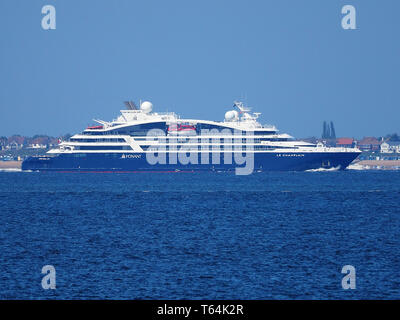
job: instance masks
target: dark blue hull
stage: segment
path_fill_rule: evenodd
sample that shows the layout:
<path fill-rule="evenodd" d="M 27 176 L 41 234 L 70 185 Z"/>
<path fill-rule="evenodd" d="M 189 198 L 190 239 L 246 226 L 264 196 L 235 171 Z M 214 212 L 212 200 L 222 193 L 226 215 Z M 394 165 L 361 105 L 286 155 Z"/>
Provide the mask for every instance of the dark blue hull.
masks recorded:
<path fill-rule="evenodd" d="M 75 154 L 64 153 L 57 155 L 49 155 L 37 157 L 29 157 L 22 164 L 22 170 L 45 171 L 78 171 L 83 172 L 87 171 L 106 172 L 130 172 L 153 171 L 231 171 L 239 167 L 243 167 L 246 165 L 237 165 L 233 160 L 231 165 L 224 163 L 223 153 L 221 155 L 220 164 L 215 164 L 215 157 L 213 161 L 209 160 L 209 164 L 205 164 L 199 156 L 196 164 L 191 163 L 182 165 L 179 161 L 175 164 L 168 164 L 168 157 L 165 165 L 158 163 L 153 165 L 148 162 L 145 154 L 97 153 Z M 325 152 L 311 152 L 309 153 L 255 153 L 252 167 L 254 171 L 303 171 L 312 169 L 327 168 L 325 169 L 334 168 L 344 169 L 360 154 L 356 152 L 337 152 L 333 153 Z"/>

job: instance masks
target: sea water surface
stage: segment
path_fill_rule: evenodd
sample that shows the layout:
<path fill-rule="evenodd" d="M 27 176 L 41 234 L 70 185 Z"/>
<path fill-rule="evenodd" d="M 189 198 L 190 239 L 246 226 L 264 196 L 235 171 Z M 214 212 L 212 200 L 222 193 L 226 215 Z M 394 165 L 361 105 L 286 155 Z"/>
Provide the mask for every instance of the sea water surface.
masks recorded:
<path fill-rule="evenodd" d="M 136 173 L 129 174 L 95 173 L 42 173 L 0 172 L 0 299 L 400 299 L 400 172 L 378 171 L 343 171 L 339 172 L 318 172 L 258 173 L 248 176 L 238 176 L 226 173 Z M 53 265 L 56 270 L 56 290 L 44 290 L 41 285 L 42 277 L 41 270 L 44 265 Z M 350 264 L 356 268 L 356 289 L 343 290 L 341 268 Z"/>

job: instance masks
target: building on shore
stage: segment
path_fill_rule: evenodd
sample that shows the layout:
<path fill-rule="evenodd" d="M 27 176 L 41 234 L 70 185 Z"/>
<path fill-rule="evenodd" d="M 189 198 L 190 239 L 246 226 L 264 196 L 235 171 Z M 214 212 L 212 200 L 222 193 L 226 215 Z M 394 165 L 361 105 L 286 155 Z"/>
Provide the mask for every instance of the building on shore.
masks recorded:
<path fill-rule="evenodd" d="M 351 148 L 355 147 L 356 143 L 354 139 L 352 138 L 338 138 L 336 141 L 336 147 Z"/>
<path fill-rule="evenodd" d="M 28 147 L 30 149 L 45 149 L 48 147 L 49 141 L 50 139 L 47 137 L 37 137 L 33 139 L 32 139 L 29 144 Z"/>
<path fill-rule="evenodd" d="M 371 152 L 380 151 L 380 147 L 382 142 L 377 139 L 378 138 L 372 137 L 364 137 L 362 140 L 358 141 L 357 146 L 361 151 L 366 152 Z"/>
<path fill-rule="evenodd" d="M 387 142 L 383 142 L 380 147 L 380 152 L 383 153 L 400 153 L 400 141 L 385 141 Z"/>
<path fill-rule="evenodd" d="M 23 148 L 25 144 L 25 137 L 19 136 L 21 135 L 15 135 L 8 138 L 7 141 L 6 149 L 11 150 L 19 150 Z"/>

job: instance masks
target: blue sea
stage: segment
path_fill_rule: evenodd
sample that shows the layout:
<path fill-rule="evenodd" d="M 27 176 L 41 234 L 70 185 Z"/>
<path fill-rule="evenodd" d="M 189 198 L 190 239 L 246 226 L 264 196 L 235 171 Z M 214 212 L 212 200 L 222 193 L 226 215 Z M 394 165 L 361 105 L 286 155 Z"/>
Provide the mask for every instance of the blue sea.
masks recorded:
<path fill-rule="evenodd" d="M 341 171 L 337 172 L 318 172 L 258 173 L 248 176 L 238 176 L 228 173 L 140 173 L 124 174 L 102 173 L 40 173 L 0 172 L 0 299 L 400 299 L 400 172 L 378 171 Z M 56 290 L 43 290 L 41 268 L 46 265 L 53 265 L 56 271 Z M 343 290 L 341 268 L 346 265 L 353 265 L 356 271 L 356 289 Z"/>

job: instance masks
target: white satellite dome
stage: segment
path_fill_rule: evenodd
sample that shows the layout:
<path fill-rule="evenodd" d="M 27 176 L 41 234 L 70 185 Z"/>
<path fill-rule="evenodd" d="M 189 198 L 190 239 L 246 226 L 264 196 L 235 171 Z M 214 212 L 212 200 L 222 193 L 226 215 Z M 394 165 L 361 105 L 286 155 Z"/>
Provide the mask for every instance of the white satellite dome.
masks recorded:
<path fill-rule="evenodd" d="M 153 108 L 153 107 L 152 103 L 148 101 L 145 101 L 141 103 L 140 108 L 142 112 L 146 113 L 146 114 L 151 112 Z"/>
<path fill-rule="evenodd" d="M 235 110 L 230 110 L 232 111 L 227 111 L 225 114 L 225 120 L 228 121 L 237 121 L 239 116 L 238 112 Z"/>

